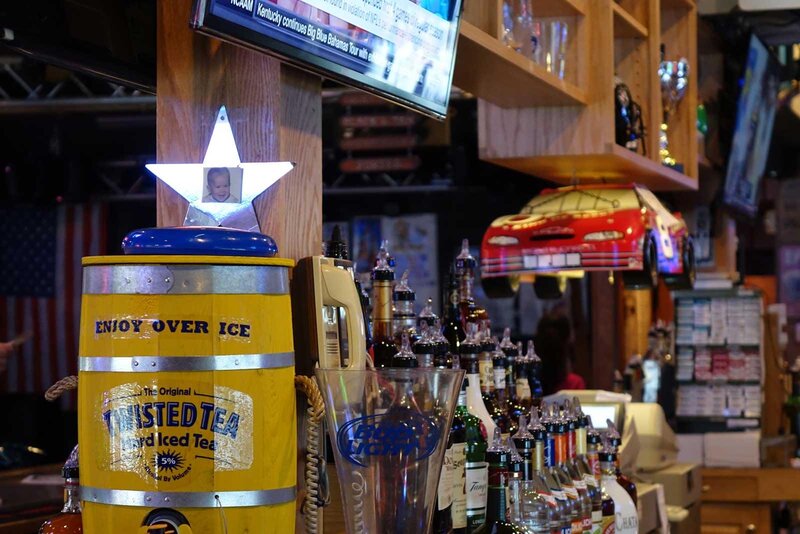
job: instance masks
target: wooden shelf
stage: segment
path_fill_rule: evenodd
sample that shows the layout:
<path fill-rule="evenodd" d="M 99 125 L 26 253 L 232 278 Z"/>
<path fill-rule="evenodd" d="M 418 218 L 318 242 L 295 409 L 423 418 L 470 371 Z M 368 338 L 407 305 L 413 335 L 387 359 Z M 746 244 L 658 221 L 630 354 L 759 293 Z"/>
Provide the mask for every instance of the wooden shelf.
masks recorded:
<path fill-rule="evenodd" d="M 609 144 L 603 153 L 591 154 L 549 156 L 538 156 L 523 158 L 486 159 L 494 163 L 556 182 L 562 184 L 572 184 L 574 179 L 585 183 L 593 181 L 637 182 L 655 191 L 696 190 L 698 186 L 697 180 L 664 166 L 657 162 L 615 144 Z"/>
<path fill-rule="evenodd" d="M 585 92 L 569 82 L 560 79 L 546 69 L 505 46 L 498 40 L 466 21 L 460 23 L 460 32 L 453 84 L 459 88 L 504 108 L 587 105 L 587 97 Z"/>
<path fill-rule="evenodd" d="M 646 39 L 649 34 L 648 29 L 620 5 L 616 3 L 612 3 L 614 19 L 614 38 L 633 38 Z"/>
<path fill-rule="evenodd" d="M 585 15 L 586 9 L 586 0 L 541 0 L 534 3 L 534 15 L 538 18 L 573 16 L 581 16 Z"/>

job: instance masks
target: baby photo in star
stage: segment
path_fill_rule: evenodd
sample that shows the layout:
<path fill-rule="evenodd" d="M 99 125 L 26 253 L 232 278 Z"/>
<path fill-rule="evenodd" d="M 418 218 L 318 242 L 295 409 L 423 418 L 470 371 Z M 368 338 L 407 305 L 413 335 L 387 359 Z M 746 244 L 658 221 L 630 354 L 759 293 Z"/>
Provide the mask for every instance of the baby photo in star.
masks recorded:
<path fill-rule="evenodd" d="M 202 203 L 221 203 L 240 204 L 242 196 L 242 180 L 243 170 L 238 167 L 211 167 L 203 169 L 203 188 Z"/>

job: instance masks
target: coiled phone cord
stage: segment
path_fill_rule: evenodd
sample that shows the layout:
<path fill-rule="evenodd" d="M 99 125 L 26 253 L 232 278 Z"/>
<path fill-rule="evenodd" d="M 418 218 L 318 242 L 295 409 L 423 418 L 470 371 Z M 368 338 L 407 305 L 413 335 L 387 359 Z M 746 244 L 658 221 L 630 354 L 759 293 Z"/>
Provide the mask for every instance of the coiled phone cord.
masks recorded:
<path fill-rule="evenodd" d="M 320 429 L 326 411 L 321 393 L 314 379 L 306 376 L 295 376 L 295 387 L 304 393 L 308 400 L 306 438 L 306 459 L 304 471 L 305 475 L 306 493 L 302 508 L 307 534 L 315 534 L 319 533 L 318 510 L 328 504 L 329 498 L 321 483 L 321 473 L 325 473 L 325 461 L 321 454 Z"/>

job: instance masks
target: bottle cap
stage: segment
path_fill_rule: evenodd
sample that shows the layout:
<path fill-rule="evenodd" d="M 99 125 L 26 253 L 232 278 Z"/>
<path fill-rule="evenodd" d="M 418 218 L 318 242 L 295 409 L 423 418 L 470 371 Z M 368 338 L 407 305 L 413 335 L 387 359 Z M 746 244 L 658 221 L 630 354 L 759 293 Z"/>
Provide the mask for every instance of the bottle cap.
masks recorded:
<path fill-rule="evenodd" d="M 414 368 L 418 367 L 418 361 L 416 356 L 411 349 L 409 336 L 407 332 L 403 332 L 402 337 L 401 349 L 393 356 L 391 366 L 398 368 Z"/>
<path fill-rule="evenodd" d="M 503 467 L 507 467 L 510 459 L 510 450 L 502 444 L 501 432 L 499 428 L 495 427 L 491 445 L 486 452 L 486 461 L 491 465 Z"/>
<path fill-rule="evenodd" d="M 409 276 L 409 272 L 407 269 L 395 286 L 393 292 L 393 301 L 415 301 L 415 292 L 410 288 L 408 282 Z"/>
<path fill-rule="evenodd" d="M 462 247 L 460 252 L 456 258 L 455 263 L 456 270 L 462 272 L 470 269 L 474 269 L 477 265 L 477 260 L 469 253 L 469 242 L 466 238 L 462 240 Z"/>
<path fill-rule="evenodd" d="M 373 280 L 380 281 L 394 281 L 394 272 L 390 262 L 390 257 L 388 251 L 388 241 L 384 240 L 382 243 L 377 256 L 376 263 L 371 275 Z"/>
<path fill-rule="evenodd" d="M 334 226 L 331 235 L 331 237 L 325 244 L 324 256 L 331 258 L 344 259 L 349 259 L 349 253 L 347 245 L 343 240 L 340 226 L 338 224 Z"/>

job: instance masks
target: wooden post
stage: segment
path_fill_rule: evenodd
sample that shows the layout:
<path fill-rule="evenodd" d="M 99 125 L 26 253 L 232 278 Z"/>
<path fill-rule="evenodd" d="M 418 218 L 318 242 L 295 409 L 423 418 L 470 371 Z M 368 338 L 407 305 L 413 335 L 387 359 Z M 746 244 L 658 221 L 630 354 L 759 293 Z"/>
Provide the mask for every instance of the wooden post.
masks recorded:
<path fill-rule="evenodd" d="M 591 363 L 592 373 L 588 383 L 589 388 L 612 390 L 614 370 L 618 367 L 616 363 L 617 356 L 617 333 L 615 328 L 617 300 L 616 288 L 608 281 L 608 272 L 592 272 L 588 274 L 590 282 L 591 343 Z"/>
<path fill-rule="evenodd" d="M 322 205 L 321 78 L 285 65 L 273 57 L 207 37 L 192 31 L 189 27 L 191 0 L 169 0 L 157 2 L 157 158 L 160 163 L 195 163 L 202 162 L 220 106 L 225 104 L 242 162 L 293 161 L 297 167 L 254 201 L 261 231 L 276 239 L 280 257 L 297 259 L 321 253 Z M 168 187 L 159 182 L 157 192 L 158 226 L 173 226 L 182 224 L 188 207 L 186 202 Z M 298 491 L 304 486 L 302 476 L 304 399 L 298 397 Z M 304 532 L 303 519 L 297 516 L 296 532 Z M 295 338 L 299 329 L 295 325 Z"/>
<path fill-rule="evenodd" d="M 255 204 L 261 230 L 275 239 L 279 248 L 279 256 L 294 259 L 320 253 L 322 211 L 321 78 L 285 65 L 273 57 L 198 34 L 189 28 L 191 0 L 158 1 L 157 94 L 157 158 L 160 163 L 197 163 L 203 160 L 219 106 L 226 105 L 242 162 L 293 161 L 298 166 L 257 199 Z M 157 194 L 158 226 L 182 225 L 187 207 L 186 201 L 159 182 Z"/>
<path fill-rule="evenodd" d="M 623 333 L 620 358 L 620 366 L 624 367 L 630 357 L 634 354 L 644 356 L 648 346 L 648 332 L 653 320 L 652 307 L 652 297 L 653 291 L 649 289 L 624 289 L 622 293 L 623 321 Z"/>

